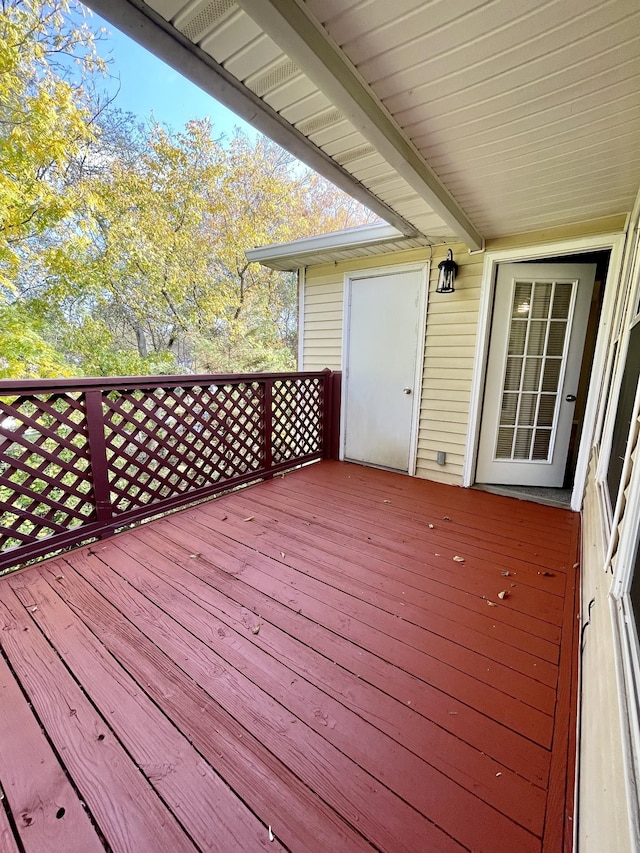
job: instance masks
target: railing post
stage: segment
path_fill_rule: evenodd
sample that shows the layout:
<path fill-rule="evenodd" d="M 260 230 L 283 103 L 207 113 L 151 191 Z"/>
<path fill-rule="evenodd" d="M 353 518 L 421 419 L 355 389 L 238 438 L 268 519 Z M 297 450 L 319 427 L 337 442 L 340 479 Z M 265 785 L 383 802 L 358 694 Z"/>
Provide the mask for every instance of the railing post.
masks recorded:
<path fill-rule="evenodd" d="M 273 379 L 266 378 L 264 388 L 264 422 L 263 426 L 264 432 L 265 464 L 266 476 L 273 476 L 270 473 L 273 462 L 273 447 L 272 443 L 273 433 Z"/>
<path fill-rule="evenodd" d="M 325 375 L 323 385 L 323 458 L 337 460 L 339 456 L 340 428 L 341 388 L 341 373 L 327 369 Z"/>
<path fill-rule="evenodd" d="M 332 458 L 332 424 L 333 420 L 332 415 L 333 404 L 332 381 L 333 375 L 329 368 L 326 368 L 324 372 L 322 388 L 322 458 L 327 460 Z"/>
<path fill-rule="evenodd" d="M 101 523 L 106 523 L 112 519 L 113 515 L 110 497 L 110 490 L 108 474 L 108 465 L 104 427 L 104 419 L 102 407 L 102 391 L 98 389 L 85 390 L 85 407 L 91 470 L 97 519 Z"/>

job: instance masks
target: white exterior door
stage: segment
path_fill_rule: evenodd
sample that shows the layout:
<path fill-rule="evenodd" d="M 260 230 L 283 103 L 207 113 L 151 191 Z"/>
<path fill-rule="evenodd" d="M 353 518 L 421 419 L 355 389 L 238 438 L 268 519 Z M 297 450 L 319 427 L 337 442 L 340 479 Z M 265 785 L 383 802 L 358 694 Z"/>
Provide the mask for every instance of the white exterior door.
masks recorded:
<path fill-rule="evenodd" d="M 421 381 L 422 355 L 426 309 L 426 267 L 410 270 L 350 278 L 346 284 L 344 392 L 343 397 L 343 455 L 345 459 L 400 471 L 413 473 Z"/>
<path fill-rule="evenodd" d="M 559 487 L 563 485 L 585 338 L 595 275 L 595 264 L 542 264 L 500 264 L 497 277 L 476 476 L 478 483 L 530 485 Z"/>

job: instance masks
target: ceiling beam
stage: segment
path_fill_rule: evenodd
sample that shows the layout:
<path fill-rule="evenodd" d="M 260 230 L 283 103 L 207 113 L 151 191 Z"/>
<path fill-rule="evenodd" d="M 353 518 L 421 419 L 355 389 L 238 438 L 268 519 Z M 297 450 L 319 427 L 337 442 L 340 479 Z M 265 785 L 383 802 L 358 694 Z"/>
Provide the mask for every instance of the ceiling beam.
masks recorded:
<path fill-rule="evenodd" d="M 483 238 L 451 195 L 358 73 L 356 69 L 320 23 L 313 17 L 303 0 L 235 0 L 257 24 L 316 85 L 395 170 L 471 249 L 482 249 Z"/>
<path fill-rule="evenodd" d="M 396 228 L 408 237 L 421 236 L 417 229 L 284 119 L 274 110 L 168 22 L 141 0 L 85 0 L 86 4 L 107 21 L 162 60 L 255 128 L 270 138 L 297 158 Z"/>

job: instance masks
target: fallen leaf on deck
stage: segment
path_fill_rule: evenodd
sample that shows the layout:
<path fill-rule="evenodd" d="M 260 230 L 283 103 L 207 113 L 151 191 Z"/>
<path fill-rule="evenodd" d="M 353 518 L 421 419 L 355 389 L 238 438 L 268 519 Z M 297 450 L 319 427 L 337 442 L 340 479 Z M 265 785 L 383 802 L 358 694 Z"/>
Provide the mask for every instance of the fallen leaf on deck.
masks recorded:
<path fill-rule="evenodd" d="M 430 522 L 428 526 L 430 529 L 434 529 L 434 525 L 431 523 Z"/>
<path fill-rule="evenodd" d="M 538 574 L 539 575 L 546 577 L 553 577 L 554 575 L 552 572 L 548 571 L 539 571 Z"/>
<path fill-rule="evenodd" d="M 286 555 L 285 552 L 280 552 L 281 558 L 283 558 L 284 559 Z"/>
<path fill-rule="evenodd" d="M 489 600 L 487 600 L 488 607 L 489 606 L 494 607 L 498 606 L 495 603 Z"/>
<path fill-rule="evenodd" d="M 260 624 L 258 624 L 252 629 L 252 633 L 255 635 L 259 634 L 260 628 L 261 627 Z"/>
<path fill-rule="evenodd" d="M 226 514 L 224 515 L 223 515 L 221 520 L 227 520 L 228 516 Z"/>
<path fill-rule="evenodd" d="M 508 577 L 512 574 L 508 571 L 504 571 L 500 574 L 504 577 Z"/>
<path fill-rule="evenodd" d="M 451 517 L 446 516 L 443 516 L 443 520 L 448 521 L 452 520 L 449 518 Z"/>
<path fill-rule="evenodd" d="M 382 503 L 389 504 L 391 503 L 391 500 L 386 499 L 382 501 L 384 502 Z"/>
<path fill-rule="evenodd" d="M 56 581 L 60 581 L 64 580 L 64 575 L 58 575 L 54 577 Z"/>
<path fill-rule="evenodd" d="M 453 557 L 453 560 L 460 563 L 465 562 L 465 558 L 456 555 L 456 556 Z"/>
<path fill-rule="evenodd" d="M 197 558 L 201 556 L 200 552 L 196 552 L 189 555 L 190 558 Z"/>
<path fill-rule="evenodd" d="M 574 569 L 579 567 L 581 563 L 577 562 L 573 564 L 573 567 Z"/>
<path fill-rule="evenodd" d="M 32 606 L 34 607 L 29 607 L 30 612 L 34 612 L 38 610 L 38 607 L 36 606 Z"/>
<path fill-rule="evenodd" d="M 448 713 L 449 715 L 453 715 L 457 716 L 458 714 L 458 712 L 453 711 L 449 711 Z"/>
<path fill-rule="evenodd" d="M 245 522 L 248 522 L 254 520 L 255 516 L 252 515 L 244 519 Z"/>
<path fill-rule="evenodd" d="M 274 841 L 274 836 L 272 831 L 271 826 L 268 827 L 269 841 L 272 842 Z"/>
<path fill-rule="evenodd" d="M 503 774 L 501 772 L 497 772 L 495 775 L 497 776 L 495 777 L 499 777 Z"/>
<path fill-rule="evenodd" d="M 303 525 L 310 526 L 310 522 L 306 521 L 302 523 L 305 524 Z"/>
<path fill-rule="evenodd" d="M 498 593 L 498 598 L 502 600 L 506 599 L 509 595 L 509 591 L 505 590 L 502 591 Z"/>

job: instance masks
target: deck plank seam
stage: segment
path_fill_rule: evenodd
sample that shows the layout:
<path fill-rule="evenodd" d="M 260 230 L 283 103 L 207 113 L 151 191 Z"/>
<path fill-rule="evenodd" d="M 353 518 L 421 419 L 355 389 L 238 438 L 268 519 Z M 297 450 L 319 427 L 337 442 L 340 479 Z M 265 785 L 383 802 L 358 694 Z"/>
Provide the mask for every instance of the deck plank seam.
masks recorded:
<path fill-rule="evenodd" d="M 338 598 L 344 602 L 349 600 L 358 601 L 362 607 L 369 615 L 369 621 L 365 621 L 359 617 L 353 616 L 354 620 L 370 627 L 376 626 L 376 612 L 381 615 L 385 613 L 388 617 L 397 618 L 410 627 L 412 626 L 402 617 L 387 612 L 373 604 L 359 598 L 354 594 L 340 590 L 328 583 L 306 574 L 297 569 L 292 569 L 292 571 L 305 577 L 311 582 L 338 594 Z M 420 626 L 415 626 L 416 630 L 438 638 L 453 649 L 454 646 L 467 652 L 476 662 L 478 666 L 484 666 L 488 663 L 492 666 L 497 666 L 504 676 L 503 680 L 509 682 L 511 677 L 517 672 L 497 662 L 489 656 L 468 648 L 455 641 Z M 411 644 L 405 640 L 400 640 L 392 633 L 378 625 L 377 629 L 386 635 L 417 651 L 422 651 L 424 643 L 415 638 Z M 523 702 L 533 708 L 537 708 L 537 706 L 518 695 L 496 686 L 495 689 L 506 695 Z M 516 673 L 528 683 L 538 684 L 550 691 L 554 689 L 524 674 Z M 457 671 L 477 680 L 477 676 L 455 664 L 446 662 L 448 666 Z M 327 606 L 331 606 L 326 595 L 317 599 L 324 602 Z M 242 544 L 241 538 L 229 537 Z M 541 712 L 551 715 L 549 711 L 539 708 Z"/>
<path fill-rule="evenodd" d="M 336 750 L 348 760 L 360 768 L 362 772 L 387 789 L 390 794 L 399 798 L 409 807 L 428 820 L 444 833 L 450 835 L 445 826 L 436 822 L 419 809 L 415 802 L 410 801 L 387 782 L 383 776 L 372 774 L 371 768 L 364 766 L 355 756 L 348 753 L 320 730 L 315 728 L 295 711 L 283 704 L 281 700 L 272 694 L 267 693 L 280 707 L 297 718 L 302 725 L 308 728 L 310 732 L 314 732 L 332 748 Z M 180 613 L 176 613 L 167 609 L 165 605 L 160 604 L 139 586 L 133 583 L 113 565 L 111 569 L 133 586 L 149 603 L 163 611 L 172 621 L 179 625 L 198 641 L 203 643 L 218 658 L 227 666 L 235 669 L 234 664 L 210 646 L 187 625 Z M 468 794 L 496 815 L 501 814 L 499 810 L 484 801 L 469 790 Z M 523 831 L 528 834 L 533 834 L 531 829 L 523 826 L 515 819 L 507 814 L 503 816 L 514 824 L 522 827 Z M 257 690 L 265 693 L 265 688 L 256 682 L 253 677 L 243 672 L 243 676 L 250 680 Z M 451 784 L 460 787 L 458 783 L 449 780 Z M 440 775 L 441 771 L 434 768 L 435 772 Z M 197 601 L 197 606 L 201 608 L 201 604 Z M 274 657 L 274 662 L 279 663 Z"/>
<path fill-rule="evenodd" d="M 71 787 L 74 791 L 96 834 L 106 853 L 111 853 L 111 848 L 98 822 L 56 746 L 51 737 L 15 668 L 4 646 L 0 640 L 0 656 L 10 672 L 24 699 L 26 707 L 37 723 L 50 749 Z M 21 849 L 24 849 L 20 835 L 17 821 L 11 809 L 6 790 L 3 788 L 5 810 L 9 809 L 10 819 L 18 834 Z M 34 626 L 39 630 L 37 624 L 31 620 Z"/>

